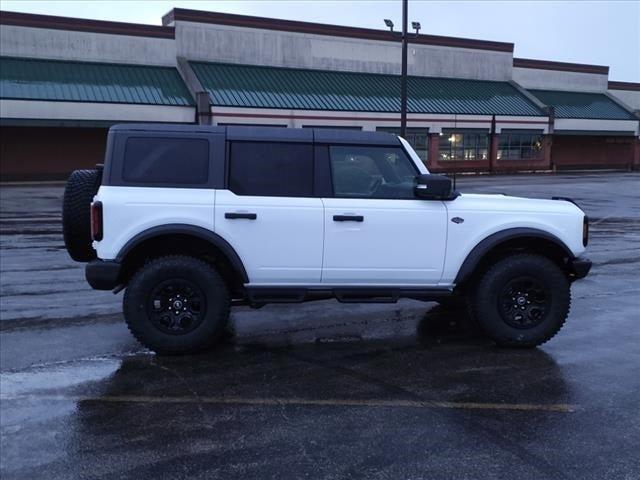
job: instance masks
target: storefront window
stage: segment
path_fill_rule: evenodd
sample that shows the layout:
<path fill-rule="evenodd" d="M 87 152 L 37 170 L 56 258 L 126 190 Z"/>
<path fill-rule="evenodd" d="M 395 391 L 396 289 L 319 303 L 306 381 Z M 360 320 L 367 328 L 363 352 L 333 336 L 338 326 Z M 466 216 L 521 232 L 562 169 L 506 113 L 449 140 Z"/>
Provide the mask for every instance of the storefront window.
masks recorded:
<path fill-rule="evenodd" d="M 439 152 L 439 159 L 442 161 L 463 161 L 488 160 L 488 131 L 484 130 L 466 130 L 444 129 L 440 137 Z"/>
<path fill-rule="evenodd" d="M 534 160 L 542 158 L 543 154 L 543 136 L 541 131 L 528 131 L 502 130 L 499 139 L 499 146 L 497 156 L 497 160 Z"/>
<path fill-rule="evenodd" d="M 428 155 L 428 129 L 416 128 L 407 128 L 405 138 L 425 164 L 427 163 Z M 384 127 L 378 127 L 375 131 L 381 131 L 395 134 L 396 135 L 400 135 L 400 128 Z"/>

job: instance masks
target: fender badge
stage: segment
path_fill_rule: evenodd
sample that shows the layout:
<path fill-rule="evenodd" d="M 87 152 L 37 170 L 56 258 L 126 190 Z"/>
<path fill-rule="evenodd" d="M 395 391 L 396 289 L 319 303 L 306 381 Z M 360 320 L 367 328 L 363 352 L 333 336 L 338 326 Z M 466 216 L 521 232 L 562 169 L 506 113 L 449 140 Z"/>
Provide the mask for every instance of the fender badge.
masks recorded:
<path fill-rule="evenodd" d="M 453 222 L 457 224 L 463 223 L 464 221 L 464 219 L 459 217 L 454 217 L 450 220 Z"/>

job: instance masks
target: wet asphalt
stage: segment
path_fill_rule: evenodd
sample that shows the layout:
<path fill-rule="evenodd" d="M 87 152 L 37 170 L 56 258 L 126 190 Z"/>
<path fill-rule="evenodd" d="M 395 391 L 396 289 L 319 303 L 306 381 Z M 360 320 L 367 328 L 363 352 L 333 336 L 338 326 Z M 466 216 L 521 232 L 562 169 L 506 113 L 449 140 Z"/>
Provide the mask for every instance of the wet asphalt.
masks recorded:
<path fill-rule="evenodd" d="M 573 197 L 593 220 L 588 254 L 595 263 L 591 275 L 573 286 L 572 312 L 563 330 L 545 346 L 530 350 L 498 349 L 481 336 L 463 311 L 409 300 L 393 305 L 342 305 L 332 301 L 238 309 L 232 315 L 236 336 L 210 353 L 194 356 L 159 358 L 138 345 L 128 334 L 120 313 L 122 295 L 91 291 L 84 281 L 83 266 L 69 260 L 63 248 L 60 227 L 61 186 L 1 186 L 0 195 L 0 477 L 4 479 L 197 478 L 287 479 L 310 478 L 423 479 L 640 479 L 640 282 L 640 175 L 627 173 L 574 174 L 555 175 L 483 176 L 457 179 L 461 191 L 501 193 L 547 198 L 556 195 Z"/>

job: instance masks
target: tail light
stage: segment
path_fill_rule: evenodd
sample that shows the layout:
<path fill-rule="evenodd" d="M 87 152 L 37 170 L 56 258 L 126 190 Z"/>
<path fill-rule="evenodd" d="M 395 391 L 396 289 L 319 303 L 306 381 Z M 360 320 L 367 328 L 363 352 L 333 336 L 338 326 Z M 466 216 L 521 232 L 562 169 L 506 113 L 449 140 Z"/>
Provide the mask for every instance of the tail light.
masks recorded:
<path fill-rule="evenodd" d="M 589 236 L 589 220 L 587 216 L 585 214 L 583 222 L 583 245 L 585 248 L 588 244 Z"/>
<path fill-rule="evenodd" d="M 91 204 L 90 216 L 91 220 L 91 236 L 93 240 L 98 241 L 102 240 L 103 236 L 103 213 L 102 204 L 99 200 Z"/>

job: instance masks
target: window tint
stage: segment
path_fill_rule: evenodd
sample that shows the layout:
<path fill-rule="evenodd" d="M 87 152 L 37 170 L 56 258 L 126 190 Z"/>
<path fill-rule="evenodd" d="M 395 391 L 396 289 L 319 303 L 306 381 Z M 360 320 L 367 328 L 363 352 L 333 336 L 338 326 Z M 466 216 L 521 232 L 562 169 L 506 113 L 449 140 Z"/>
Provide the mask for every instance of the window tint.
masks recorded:
<path fill-rule="evenodd" d="M 415 183 L 415 177 L 418 173 L 412 162 L 401 148 L 396 147 L 331 146 L 330 150 L 332 179 L 335 196 L 340 197 L 373 198 L 381 199 L 414 198 L 413 188 Z"/>
<path fill-rule="evenodd" d="M 206 184 L 208 180 L 209 160 L 209 142 L 204 139 L 171 138 L 149 137 L 130 137 L 126 142 L 123 170 L 123 179 L 127 182 L 138 183 L 194 185 Z"/>
<path fill-rule="evenodd" d="M 239 195 L 266 196 L 309 197 L 313 195 L 313 147 L 309 144 L 254 142 L 233 142 L 231 146 L 229 172 L 229 189 Z"/>

